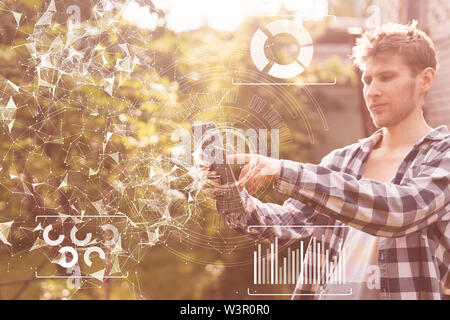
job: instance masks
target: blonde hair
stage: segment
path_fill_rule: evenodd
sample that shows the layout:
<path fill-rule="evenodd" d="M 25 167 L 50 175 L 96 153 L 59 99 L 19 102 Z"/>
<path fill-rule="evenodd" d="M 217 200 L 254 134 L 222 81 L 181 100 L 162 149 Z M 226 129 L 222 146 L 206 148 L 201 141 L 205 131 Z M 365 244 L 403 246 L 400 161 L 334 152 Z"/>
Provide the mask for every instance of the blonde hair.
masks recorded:
<path fill-rule="evenodd" d="M 364 65 L 368 58 L 374 57 L 380 54 L 399 54 L 410 68 L 414 75 L 428 67 L 437 70 L 439 66 L 437 59 L 436 50 L 432 41 L 425 32 L 417 28 L 417 21 L 413 20 L 410 24 L 406 25 L 395 23 L 388 23 L 371 30 L 366 31 L 357 41 L 352 51 L 352 58 L 355 64 L 360 70 L 364 70 Z"/>

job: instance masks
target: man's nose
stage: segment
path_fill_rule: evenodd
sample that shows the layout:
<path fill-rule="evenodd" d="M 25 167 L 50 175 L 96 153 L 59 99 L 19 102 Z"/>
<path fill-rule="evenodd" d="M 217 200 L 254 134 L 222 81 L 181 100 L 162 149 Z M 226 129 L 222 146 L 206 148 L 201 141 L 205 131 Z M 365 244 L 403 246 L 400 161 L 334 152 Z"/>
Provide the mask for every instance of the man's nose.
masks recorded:
<path fill-rule="evenodd" d="M 367 95 L 369 98 L 373 98 L 381 96 L 381 91 L 379 85 L 374 81 L 373 80 L 369 86 L 368 85 L 367 91 Z"/>

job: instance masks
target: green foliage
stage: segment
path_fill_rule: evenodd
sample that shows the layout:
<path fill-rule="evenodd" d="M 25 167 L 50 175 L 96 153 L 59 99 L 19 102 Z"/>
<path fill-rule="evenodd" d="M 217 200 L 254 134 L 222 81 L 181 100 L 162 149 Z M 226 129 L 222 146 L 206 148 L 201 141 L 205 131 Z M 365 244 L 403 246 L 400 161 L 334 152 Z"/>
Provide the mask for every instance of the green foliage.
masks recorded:
<path fill-rule="evenodd" d="M 235 33 L 217 31 L 206 27 L 190 32 L 176 34 L 163 26 L 152 31 L 142 30 L 123 20 L 113 25 L 105 24 L 103 31 L 82 41 L 74 41 L 72 48 L 92 60 L 91 66 L 102 65 L 97 70 L 75 72 L 81 62 L 57 59 L 66 56 L 65 47 L 51 44 L 70 41 L 70 34 L 64 24 L 54 24 L 50 30 L 40 33 L 33 27 L 37 19 L 35 5 L 43 12 L 46 8 L 39 0 L 4 1 L 1 22 L 0 68 L 2 93 L 0 104 L 5 105 L 11 96 L 18 107 L 11 130 L 6 122 L 2 123 L 0 139 L 1 168 L 0 205 L 0 222 L 16 221 L 10 237 L 14 242 L 10 250 L 0 244 L 0 262 L 0 298 L 49 299 L 73 298 L 78 299 L 112 298 L 117 299 L 248 299 L 245 285 L 252 280 L 252 266 L 235 263 L 248 261 L 253 249 L 248 238 L 243 250 L 214 250 L 214 240 L 190 249 L 191 242 L 184 242 L 189 232 L 200 233 L 199 239 L 207 239 L 217 235 L 217 215 L 212 202 L 198 195 L 196 216 L 183 225 L 188 231 L 160 228 L 166 240 L 136 253 L 136 262 L 130 266 L 128 280 L 106 281 L 100 289 L 97 282 L 78 291 L 67 289 L 64 281 L 35 279 L 33 271 L 42 263 L 41 272 L 54 270 L 47 262 L 53 257 L 50 249 L 41 255 L 29 250 L 37 238 L 33 231 L 36 215 L 62 213 L 76 216 L 80 211 L 95 212 L 92 202 L 102 200 L 108 214 L 122 213 L 138 222 L 146 223 L 160 218 L 156 209 L 171 189 L 170 183 L 152 186 L 132 178 L 149 176 L 150 169 L 168 174 L 172 167 L 155 166 L 155 158 L 169 158 L 175 144 L 170 134 L 177 128 L 189 129 L 195 120 L 215 120 L 222 123 L 264 128 L 270 125 L 262 114 L 255 111 L 250 104 L 253 97 L 259 97 L 283 119 L 288 139 L 280 148 L 280 157 L 308 162 L 311 135 L 322 125 L 307 114 L 317 112 L 317 102 L 306 87 L 232 86 L 232 75 L 248 80 L 268 80 L 256 73 L 249 54 L 249 43 L 255 29 L 269 22 L 271 18 L 253 18 L 243 23 Z M 352 67 L 335 57 L 321 65 L 313 64 L 304 74 L 285 82 L 306 81 L 328 81 L 336 76 L 344 83 L 354 81 Z M 42 57 L 36 58 L 23 44 L 32 42 L 33 38 L 49 55 L 49 63 L 36 72 Z M 119 44 L 125 43 L 141 62 L 129 73 L 119 64 L 128 58 Z M 246 239 L 223 225 L 219 231 L 229 242 Z M 173 215 L 182 221 L 191 205 L 171 206 Z M 266 201 L 281 202 L 285 197 L 266 190 L 261 192 Z M 23 23 L 18 29 L 9 10 L 24 13 Z M 182 194 L 191 181 L 179 179 L 175 183 Z M 310 25 L 313 34 L 326 31 L 323 24 Z M 7 83 L 8 79 L 21 88 L 19 94 Z M 231 91 L 239 97 L 236 102 L 227 101 Z M 70 187 L 59 188 L 67 174 Z M 102 21 L 84 21 L 86 28 Z M 109 92 L 107 79 L 115 78 Z M 120 153 L 119 164 L 111 156 Z M 142 202 L 147 203 L 142 210 L 135 209 Z M 300 112 L 295 117 L 291 114 L 295 108 Z M 211 96 L 202 102 L 198 96 Z M 108 132 L 112 134 L 109 141 L 104 140 Z M 334 108 L 331 103 L 323 108 Z M 49 86 L 40 86 L 44 80 Z"/>

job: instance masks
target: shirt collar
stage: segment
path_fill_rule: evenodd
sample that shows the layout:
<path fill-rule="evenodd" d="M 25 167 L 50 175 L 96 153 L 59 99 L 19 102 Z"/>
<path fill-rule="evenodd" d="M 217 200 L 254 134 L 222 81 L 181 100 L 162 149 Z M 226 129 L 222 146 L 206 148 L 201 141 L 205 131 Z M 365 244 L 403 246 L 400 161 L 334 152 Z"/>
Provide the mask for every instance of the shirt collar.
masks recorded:
<path fill-rule="evenodd" d="M 417 146 L 427 140 L 442 140 L 449 137 L 450 134 L 447 125 L 442 125 L 436 128 L 435 128 L 429 132 L 417 142 L 414 146 Z M 371 150 L 373 146 L 377 144 L 382 137 L 383 133 L 382 127 L 376 131 L 370 136 L 366 138 L 360 139 L 358 141 L 360 144 L 363 151 L 367 151 Z"/>

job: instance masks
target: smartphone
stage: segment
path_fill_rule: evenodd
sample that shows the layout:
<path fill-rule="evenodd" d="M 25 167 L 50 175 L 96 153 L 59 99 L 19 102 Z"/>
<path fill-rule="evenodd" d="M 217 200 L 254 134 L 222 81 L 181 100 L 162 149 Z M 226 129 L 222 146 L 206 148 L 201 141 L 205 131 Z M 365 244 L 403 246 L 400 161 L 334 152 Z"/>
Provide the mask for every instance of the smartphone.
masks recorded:
<path fill-rule="evenodd" d="M 220 178 L 221 186 L 217 200 L 218 207 L 231 213 L 234 212 L 245 212 L 244 206 L 240 194 L 231 166 L 227 163 L 225 150 L 222 137 L 214 122 L 207 122 L 205 123 L 197 123 L 193 124 L 192 128 L 194 135 L 194 151 L 199 158 L 206 162 L 211 164 L 211 169 L 217 172 Z"/>

